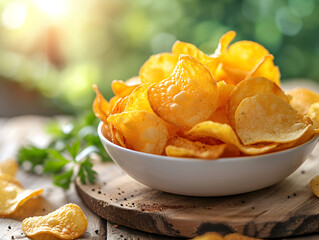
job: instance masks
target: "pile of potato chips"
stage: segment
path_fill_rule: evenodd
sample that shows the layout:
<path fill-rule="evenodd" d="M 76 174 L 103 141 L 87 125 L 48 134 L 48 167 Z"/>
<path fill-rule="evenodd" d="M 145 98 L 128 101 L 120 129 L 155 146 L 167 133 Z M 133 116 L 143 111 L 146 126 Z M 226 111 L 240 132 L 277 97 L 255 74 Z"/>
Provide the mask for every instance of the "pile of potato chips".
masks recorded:
<path fill-rule="evenodd" d="M 83 235 L 87 227 L 87 220 L 81 209 L 75 204 L 68 204 L 45 216 L 32 217 L 24 219 L 22 223 L 22 230 L 27 236 L 33 239 L 75 239 Z M 16 173 L 18 169 L 18 165 L 16 161 L 12 159 L 8 159 L 0 162 L 0 217 L 11 217 L 18 209 L 22 205 L 31 198 L 41 195 L 44 189 L 32 190 L 24 189 L 22 185 L 15 177 Z"/>
<path fill-rule="evenodd" d="M 22 205 L 27 201 L 33 197 L 41 195 L 44 189 L 32 190 L 24 189 L 22 185 L 15 177 L 18 167 L 16 160 L 8 159 L 0 162 L 0 217 L 4 217 L 8 216 L 12 214 Z"/>
<path fill-rule="evenodd" d="M 155 154 L 179 157 L 189 157 L 207 159 L 214 159 L 222 157 L 235 157 L 260 154 L 282 150 L 304 143 L 317 133 L 319 118 L 319 95 L 306 89 L 300 89 L 284 92 L 280 87 L 280 75 L 279 68 L 273 62 L 274 57 L 260 44 L 250 41 L 239 41 L 230 45 L 236 34 L 233 30 L 221 36 L 217 49 L 209 56 L 192 44 L 178 41 L 173 45 L 171 53 L 162 53 L 151 56 L 140 69 L 139 75 L 126 81 L 114 80 L 111 85 L 115 96 L 108 101 L 103 98 L 96 85 L 94 89 L 97 95 L 93 104 L 93 110 L 96 116 L 104 123 L 102 131 L 105 137 L 120 146 L 138 151 Z"/>

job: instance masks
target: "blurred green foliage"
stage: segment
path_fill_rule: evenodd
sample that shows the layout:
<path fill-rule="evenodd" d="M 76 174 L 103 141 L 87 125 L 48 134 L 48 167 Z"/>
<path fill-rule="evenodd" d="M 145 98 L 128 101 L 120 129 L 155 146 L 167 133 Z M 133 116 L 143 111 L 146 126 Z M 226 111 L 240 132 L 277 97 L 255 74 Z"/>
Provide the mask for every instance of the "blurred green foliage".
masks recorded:
<path fill-rule="evenodd" d="M 319 2 L 314 0 L 244 0 L 240 1 L 230 0 L 159 0 L 113 0 L 2 0 L 0 4 L 0 76 L 18 82 L 29 88 L 36 88 L 62 108 L 71 112 L 81 111 L 90 108 L 94 96 L 91 85 L 96 82 L 108 99 L 112 96 L 110 84 L 113 79 L 127 79 L 138 74 L 139 68 L 151 54 L 169 51 L 176 39 L 191 42 L 207 53 L 212 53 L 217 46 L 218 38 L 228 30 L 234 30 L 238 33 L 235 41 L 244 39 L 256 41 L 265 46 L 275 57 L 275 62 L 280 68 L 283 79 L 303 77 L 319 82 Z"/>

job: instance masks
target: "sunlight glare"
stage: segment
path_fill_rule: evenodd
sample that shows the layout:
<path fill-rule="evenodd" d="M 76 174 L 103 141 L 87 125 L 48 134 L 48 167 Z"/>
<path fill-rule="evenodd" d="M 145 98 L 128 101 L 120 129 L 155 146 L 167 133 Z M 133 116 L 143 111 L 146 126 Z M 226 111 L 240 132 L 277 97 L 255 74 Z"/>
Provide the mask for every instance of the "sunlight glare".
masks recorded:
<path fill-rule="evenodd" d="M 25 5 L 23 3 L 19 2 L 11 2 L 4 9 L 1 17 L 2 23 L 6 28 L 14 30 L 19 28 L 22 27 L 25 22 L 27 14 L 27 10 Z"/>
<path fill-rule="evenodd" d="M 53 17 L 61 17 L 65 15 L 67 10 L 66 3 L 68 1 L 64 0 L 35 0 L 36 5 L 44 12 L 48 14 Z"/>

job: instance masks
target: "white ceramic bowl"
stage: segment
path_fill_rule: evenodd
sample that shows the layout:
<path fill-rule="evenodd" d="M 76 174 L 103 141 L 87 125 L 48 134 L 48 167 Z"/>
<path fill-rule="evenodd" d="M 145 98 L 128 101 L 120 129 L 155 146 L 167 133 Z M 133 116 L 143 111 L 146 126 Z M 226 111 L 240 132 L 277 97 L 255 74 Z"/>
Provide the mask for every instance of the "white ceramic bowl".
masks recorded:
<path fill-rule="evenodd" d="M 287 177 L 297 169 L 307 158 L 314 148 L 318 140 L 318 136 L 307 142 L 299 146 L 283 151 L 256 156 L 252 156 L 236 158 L 223 158 L 215 160 L 208 160 L 185 158 L 170 157 L 150 154 L 139 152 L 124 148 L 112 143 L 103 136 L 101 132 L 102 122 L 98 128 L 98 133 L 102 143 L 111 158 L 130 176 L 139 182 L 150 187 L 167 192 L 172 193 L 191 196 L 222 196 L 238 194 L 253 191 L 267 187 L 279 182 Z"/>

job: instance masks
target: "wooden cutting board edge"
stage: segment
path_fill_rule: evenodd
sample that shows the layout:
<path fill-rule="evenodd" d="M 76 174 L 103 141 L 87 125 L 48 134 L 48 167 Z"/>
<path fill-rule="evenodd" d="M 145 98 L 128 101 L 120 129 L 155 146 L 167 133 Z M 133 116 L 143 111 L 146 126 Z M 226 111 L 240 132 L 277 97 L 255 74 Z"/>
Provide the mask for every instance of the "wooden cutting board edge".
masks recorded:
<path fill-rule="evenodd" d="M 172 219 L 163 212 L 142 211 L 137 208 L 130 208 L 123 206 L 119 203 L 109 202 L 99 199 L 99 195 L 92 194 L 89 190 L 92 186 L 82 185 L 78 179 L 76 182 L 76 189 L 79 195 L 87 206 L 95 213 L 101 217 L 116 224 L 151 233 L 177 237 L 193 237 L 209 231 L 215 231 L 224 234 L 235 232 L 241 233 L 253 237 L 268 238 L 296 236 L 319 232 L 319 214 L 313 215 L 301 214 L 297 216 L 291 216 L 283 221 L 257 222 L 250 221 L 234 222 L 224 221 L 217 222 L 209 221 L 201 222 L 197 217 L 197 222 L 192 219 Z"/>

